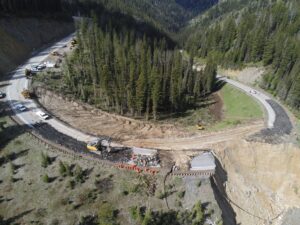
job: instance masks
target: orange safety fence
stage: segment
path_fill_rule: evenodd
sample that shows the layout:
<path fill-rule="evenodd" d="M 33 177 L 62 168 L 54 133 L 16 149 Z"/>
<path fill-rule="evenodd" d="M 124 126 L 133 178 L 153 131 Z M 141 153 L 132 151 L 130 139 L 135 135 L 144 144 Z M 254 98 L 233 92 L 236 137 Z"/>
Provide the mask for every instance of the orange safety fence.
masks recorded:
<path fill-rule="evenodd" d="M 149 168 L 139 167 L 137 165 L 123 164 L 116 164 L 116 167 L 120 169 L 123 169 L 130 170 L 134 171 L 138 173 L 143 173 L 141 172 L 149 173 L 153 175 L 156 175 L 159 171 L 156 169 Z"/>

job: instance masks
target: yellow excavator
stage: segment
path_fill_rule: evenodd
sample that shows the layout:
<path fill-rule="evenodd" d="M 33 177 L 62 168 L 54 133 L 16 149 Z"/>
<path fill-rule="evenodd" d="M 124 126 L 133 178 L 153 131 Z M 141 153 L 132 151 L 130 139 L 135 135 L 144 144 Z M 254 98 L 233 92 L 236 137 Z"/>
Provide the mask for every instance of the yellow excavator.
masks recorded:
<path fill-rule="evenodd" d="M 95 140 L 94 140 L 88 143 L 87 145 L 87 149 L 90 151 L 95 152 L 101 150 L 101 139 L 97 139 Z"/>
<path fill-rule="evenodd" d="M 201 122 L 202 121 L 198 121 L 197 128 L 199 130 L 205 130 L 205 128 Z"/>

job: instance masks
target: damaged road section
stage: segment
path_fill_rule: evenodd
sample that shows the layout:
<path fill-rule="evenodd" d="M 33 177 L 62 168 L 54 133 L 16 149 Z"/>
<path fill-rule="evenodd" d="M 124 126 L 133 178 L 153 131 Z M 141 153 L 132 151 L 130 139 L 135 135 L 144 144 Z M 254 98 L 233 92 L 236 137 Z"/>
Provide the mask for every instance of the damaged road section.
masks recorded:
<path fill-rule="evenodd" d="M 279 144 L 283 142 L 284 142 L 286 136 L 291 134 L 291 132 L 293 128 L 293 126 L 288 115 L 284 109 L 278 103 L 273 100 L 266 100 L 271 106 L 273 109 L 276 115 L 276 117 L 273 128 L 268 128 L 264 129 L 257 133 L 247 138 L 248 141 L 261 142 L 272 144 Z"/>
<path fill-rule="evenodd" d="M 62 146 L 75 152 L 76 153 L 80 153 L 87 154 L 96 158 L 104 160 L 108 160 L 112 162 L 128 162 L 130 159 L 132 154 L 132 150 L 130 149 L 126 149 L 110 154 L 107 152 L 103 152 L 101 155 L 99 154 L 92 153 L 86 150 L 86 143 L 75 139 L 58 131 L 48 124 L 46 123 L 40 123 L 34 125 L 34 131 L 38 133 L 43 138 L 58 145 Z"/>

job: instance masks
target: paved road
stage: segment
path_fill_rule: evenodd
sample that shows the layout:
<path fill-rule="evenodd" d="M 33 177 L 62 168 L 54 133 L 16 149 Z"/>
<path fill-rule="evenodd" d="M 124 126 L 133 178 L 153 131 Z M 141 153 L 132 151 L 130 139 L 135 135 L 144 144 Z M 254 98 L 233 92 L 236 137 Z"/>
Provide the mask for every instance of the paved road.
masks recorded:
<path fill-rule="evenodd" d="M 27 68 L 34 64 L 38 64 L 45 60 L 49 54 L 51 52 L 60 48 L 66 44 L 70 41 L 74 34 L 71 35 L 56 43 L 52 46 L 38 53 L 27 61 L 26 63 L 18 67 L 13 73 L 10 80 L 10 85 L 6 89 L 7 95 L 7 99 L 9 100 L 11 107 L 20 120 L 25 124 L 33 128 L 37 124 L 41 122 L 46 122 L 58 131 L 79 141 L 86 142 L 95 139 L 95 137 L 85 134 L 75 129 L 69 127 L 60 121 L 54 118 L 46 121 L 42 121 L 36 114 L 37 111 L 40 110 L 38 105 L 32 100 L 25 99 L 21 94 L 22 90 L 27 88 L 30 82 L 26 79 L 24 74 L 25 68 Z M 258 100 L 265 108 L 268 115 L 268 127 L 273 128 L 276 115 L 274 111 L 268 102 L 267 102 L 270 98 L 264 94 L 252 88 L 240 83 L 236 81 L 231 80 L 225 77 L 218 77 L 222 80 L 244 91 L 250 95 Z M 14 109 L 14 106 L 19 103 L 24 104 L 29 110 L 25 112 L 19 112 Z"/>
<path fill-rule="evenodd" d="M 243 91 L 257 100 L 262 104 L 266 111 L 268 119 L 267 122 L 267 127 L 269 128 L 273 128 L 276 119 L 276 115 L 275 112 L 269 102 L 267 101 L 272 99 L 265 94 L 254 89 L 253 88 L 236 81 L 226 78 L 227 77 L 218 76 L 220 80 L 230 84 Z"/>
<path fill-rule="evenodd" d="M 69 36 L 56 43 L 50 47 L 38 53 L 27 61 L 27 62 L 17 68 L 13 73 L 10 79 L 10 85 L 8 85 L 6 89 L 7 99 L 10 105 L 14 112 L 21 121 L 32 128 L 37 124 L 43 122 L 47 123 L 61 133 L 72 137 L 79 141 L 87 142 L 96 138 L 78 131 L 65 125 L 65 124 L 54 118 L 45 121 L 45 120 L 42 121 L 40 117 L 36 115 L 36 111 L 42 110 L 33 100 L 29 99 L 25 99 L 21 94 L 22 90 L 28 88 L 29 82 L 26 78 L 24 72 L 25 68 L 29 68 L 33 65 L 39 64 L 40 63 L 47 58 L 47 57 L 51 52 L 63 47 L 65 45 L 75 36 L 73 34 Z M 15 105 L 21 103 L 29 109 L 24 112 L 20 112 L 15 109 Z"/>

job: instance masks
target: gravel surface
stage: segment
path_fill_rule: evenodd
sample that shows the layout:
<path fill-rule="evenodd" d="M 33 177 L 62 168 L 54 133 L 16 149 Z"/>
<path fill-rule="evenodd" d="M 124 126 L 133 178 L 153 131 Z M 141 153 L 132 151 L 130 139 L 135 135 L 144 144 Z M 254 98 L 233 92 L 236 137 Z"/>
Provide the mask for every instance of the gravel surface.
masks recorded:
<path fill-rule="evenodd" d="M 276 116 L 274 127 L 270 129 L 271 128 L 264 129 L 260 131 L 260 132 L 253 135 L 248 138 L 248 141 L 255 141 L 268 143 L 273 144 L 277 144 L 281 143 L 285 141 L 285 137 L 290 134 L 293 128 L 293 126 L 285 110 L 276 102 L 272 100 L 267 100 L 267 101 L 271 106 L 275 112 Z"/>

